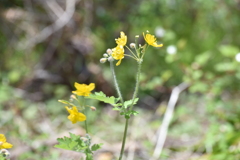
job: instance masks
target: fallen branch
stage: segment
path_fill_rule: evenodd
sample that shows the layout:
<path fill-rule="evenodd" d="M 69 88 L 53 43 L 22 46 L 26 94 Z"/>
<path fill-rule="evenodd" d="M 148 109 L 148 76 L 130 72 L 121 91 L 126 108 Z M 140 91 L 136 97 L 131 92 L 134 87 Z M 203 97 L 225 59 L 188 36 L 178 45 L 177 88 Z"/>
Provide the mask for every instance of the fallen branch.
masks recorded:
<path fill-rule="evenodd" d="M 172 95 L 171 93 L 170 99 L 168 103 L 167 109 L 164 115 L 163 121 L 161 125 L 158 130 L 157 135 L 157 144 L 156 144 L 154 152 L 152 157 L 151 160 L 158 160 L 161 154 L 163 147 L 163 146 L 165 142 L 168 130 L 169 125 L 173 116 L 173 112 L 176 104 L 179 97 L 179 94 L 188 87 L 189 87 L 189 84 L 185 83 L 182 83 L 176 87 L 172 90 Z"/>
<path fill-rule="evenodd" d="M 71 19 L 75 11 L 75 6 L 76 0 L 66 0 L 66 10 L 61 14 L 63 15 L 59 15 L 59 11 L 58 9 L 58 13 L 55 9 L 54 12 L 59 17 L 53 24 L 46 27 L 39 33 L 35 36 L 30 39 L 27 43 L 25 47 L 27 47 L 31 48 L 37 44 L 43 41 L 56 32 L 65 26 Z M 51 6 L 49 3 L 47 4 Z M 61 10 L 60 11 L 61 13 Z"/>

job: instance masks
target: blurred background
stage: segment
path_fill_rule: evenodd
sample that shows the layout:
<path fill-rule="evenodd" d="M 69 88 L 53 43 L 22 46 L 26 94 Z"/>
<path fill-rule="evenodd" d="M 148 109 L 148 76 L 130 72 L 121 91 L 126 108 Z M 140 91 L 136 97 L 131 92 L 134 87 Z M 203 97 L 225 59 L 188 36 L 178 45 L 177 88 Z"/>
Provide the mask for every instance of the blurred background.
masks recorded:
<path fill-rule="evenodd" d="M 109 96 L 116 95 L 108 63 L 100 64 L 99 60 L 108 48 L 115 48 L 115 38 L 119 37 L 120 31 L 124 31 L 128 37 L 128 44 L 134 41 L 135 35 L 140 35 L 140 43 L 145 44 L 141 33 L 148 30 L 157 37 L 159 43 L 165 44 L 162 48 L 149 47 L 144 59 L 140 87 L 139 100 L 136 109 L 140 114 L 132 119 L 127 141 L 125 160 L 148 160 L 152 156 L 156 141 L 156 132 L 160 126 L 173 88 L 183 82 L 188 83 L 190 87 L 181 93 L 176 106 L 162 154 L 160 160 L 240 160 L 240 66 L 240 0 L 234 0 L 227 1 L 217 0 L 208 1 L 202 0 L 131 0 L 19 0 L 0 0 L 0 49 L 0 131 L 14 147 L 10 149 L 11 155 L 11 160 L 54 160 L 79 159 L 80 153 L 62 150 L 53 147 L 56 143 L 56 138 L 65 136 L 70 132 L 85 135 L 82 123 L 72 124 L 67 118 L 68 114 L 63 105 L 59 103 L 58 99 L 68 99 L 74 87 L 74 82 L 90 84 L 92 82 L 96 84 L 96 91 L 102 91 Z M 117 157 L 120 151 L 124 120 L 121 116 L 108 105 L 89 100 L 88 103 L 98 108 L 95 112 L 88 111 L 88 121 L 93 143 L 104 143 L 102 149 L 95 154 L 95 160 L 111 160 Z M 134 88 L 134 74 L 137 68 L 134 60 L 125 57 L 120 66 L 116 67 L 116 71 L 123 94 L 125 99 L 130 99 Z"/>

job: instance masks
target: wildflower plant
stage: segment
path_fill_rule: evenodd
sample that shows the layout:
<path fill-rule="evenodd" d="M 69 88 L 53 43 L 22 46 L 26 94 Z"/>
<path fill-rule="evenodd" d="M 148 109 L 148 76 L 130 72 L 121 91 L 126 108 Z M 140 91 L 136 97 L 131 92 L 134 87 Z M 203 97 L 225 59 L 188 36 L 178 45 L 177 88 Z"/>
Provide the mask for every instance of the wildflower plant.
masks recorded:
<path fill-rule="evenodd" d="M 74 124 L 78 122 L 84 122 L 85 124 L 86 135 L 85 136 L 81 136 L 70 133 L 70 137 L 59 138 L 57 139 L 59 143 L 60 144 L 55 145 L 56 148 L 58 148 L 75 151 L 85 153 L 86 157 L 86 160 L 93 160 L 93 151 L 95 151 L 99 149 L 102 144 L 96 144 L 92 145 L 91 142 L 91 136 L 88 134 L 87 117 L 85 113 L 86 108 L 91 108 L 89 109 L 94 110 L 92 106 L 89 106 L 85 104 L 86 97 L 88 97 L 93 89 L 94 89 L 96 84 L 92 83 L 88 85 L 84 84 L 80 84 L 76 82 L 75 81 L 74 87 L 75 85 L 76 91 L 72 91 L 73 95 L 70 96 L 70 100 L 68 101 L 64 100 L 60 100 L 58 101 L 66 105 L 65 108 L 68 111 L 69 115 L 67 118 Z"/>
<path fill-rule="evenodd" d="M 7 150 L 5 150 L 13 147 L 13 145 L 9 143 L 8 143 L 5 136 L 3 135 L 5 134 L 0 134 L 0 160 L 4 160 L 10 156 L 10 152 Z"/>
<path fill-rule="evenodd" d="M 146 43 L 144 45 L 138 44 L 139 35 L 135 36 L 135 43 L 130 43 L 130 47 L 127 46 L 127 37 L 124 32 L 120 32 L 120 38 L 115 39 L 116 43 L 116 47 L 109 49 L 104 53 L 102 58 L 100 59 L 100 63 L 110 62 L 110 69 L 112 73 L 114 83 L 117 93 L 118 97 L 111 96 L 111 97 L 106 96 L 103 92 L 96 92 L 92 94 L 91 92 L 95 87 L 94 82 L 88 85 L 75 83 L 76 91 L 73 91 L 72 99 L 78 102 L 79 108 L 71 101 L 58 100 L 62 103 L 69 105 L 65 107 L 70 114 L 68 118 L 73 124 L 79 121 L 84 121 L 87 135 L 84 137 L 77 136 L 71 133 L 70 134 L 70 138 L 65 137 L 58 140 L 60 144 L 55 146 L 55 147 L 77 151 L 81 151 L 85 153 L 88 160 L 92 160 L 92 152 L 100 148 L 101 144 L 95 144 L 90 147 L 91 143 L 91 139 L 88 133 L 85 112 L 84 110 L 89 106 L 85 104 L 85 99 L 93 99 L 98 100 L 102 102 L 110 104 L 113 106 L 113 110 L 119 111 L 120 115 L 124 116 L 125 120 L 125 125 L 123 134 L 122 145 L 120 153 L 118 160 L 122 160 L 126 141 L 128 127 L 129 123 L 129 119 L 134 115 L 138 115 L 138 112 L 134 110 L 134 105 L 138 103 L 139 98 L 137 97 L 138 93 L 140 80 L 141 68 L 146 51 L 149 46 L 158 47 L 162 47 L 163 45 L 157 43 L 155 36 L 151 34 L 147 31 L 147 33 L 143 33 L 143 36 Z M 136 61 L 137 67 L 135 89 L 130 100 L 124 100 L 119 86 L 116 74 L 114 68 L 114 61 L 117 60 L 116 66 L 120 65 L 125 56 L 132 58 Z M 130 54 L 125 54 L 125 48 L 130 52 Z"/>
<path fill-rule="evenodd" d="M 147 33 L 143 33 L 143 36 L 146 43 L 144 45 L 138 44 L 139 35 L 135 36 L 135 43 L 130 43 L 130 48 L 126 45 L 127 43 L 127 37 L 124 32 L 120 32 L 120 37 L 117 39 L 115 39 L 117 45 L 115 48 L 111 49 L 107 49 L 107 55 L 106 52 L 100 60 L 101 63 L 105 63 L 108 60 L 110 63 L 110 67 L 112 74 L 114 82 L 115 87 L 119 98 L 111 97 L 108 98 L 110 103 L 113 107 L 113 110 L 119 111 L 120 115 L 123 115 L 126 120 L 125 122 L 125 126 L 123 136 L 122 145 L 120 153 L 119 160 L 121 160 L 123 156 L 125 145 L 126 140 L 129 121 L 129 120 L 132 116 L 133 115 L 137 115 L 138 113 L 137 111 L 133 110 L 134 106 L 137 102 L 138 100 L 137 96 L 139 88 L 141 70 L 141 66 L 148 46 L 158 47 L 162 47 L 164 45 L 162 44 L 157 44 L 157 41 L 154 35 L 150 34 L 147 30 Z M 118 60 L 117 64 L 116 62 L 116 66 L 120 65 L 125 56 L 127 56 L 132 58 L 137 62 L 138 70 L 137 68 L 136 78 L 135 89 L 132 96 L 132 99 L 125 101 L 123 98 L 120 88 L 118 84 L 117 77 L 114 69 L 113 60 Z M 103 93 L 99 92 L 101 93 L 95 93 L 95 95 L 91 95 L 87 98 L 97 99 L 101 101 L 102 101 L 103 98 L 105 103 L 107 101 L 106 97 Z M 125 48 L 130 52 L 130 56 L 129 54 L 125 54 Z"/>

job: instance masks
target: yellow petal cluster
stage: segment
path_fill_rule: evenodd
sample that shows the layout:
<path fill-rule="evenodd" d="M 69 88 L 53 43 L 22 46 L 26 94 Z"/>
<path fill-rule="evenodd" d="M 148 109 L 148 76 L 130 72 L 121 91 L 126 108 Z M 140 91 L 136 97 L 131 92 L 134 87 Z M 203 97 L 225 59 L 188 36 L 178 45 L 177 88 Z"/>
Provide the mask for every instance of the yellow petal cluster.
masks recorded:
<path fill-rule="evenodd" d="M 120 38 L 119 38 L 115 40 L 117 44 L 117 46 L 116 47 L 112 49 L 112 55 L 111 53 L 112 57 L 116 60 L 119 60 L 116 65 L 116 66 L 120 65 L 122 60 L 124 57 L 124 46 L 126 45 L 127 41 L 127 37 L 124 32 L 121 31 L 120 34 Z"/>
<path fill-rule="evenodd" d="M 77 90 L 76 91 L 72 91 L 72 93 L 73 93 L 80 96 L 89 96 L 91 92 L 95 87 L 95 84 L 94 83 L 90 83 L 89 85 L 84 84 L 80 84 L 76 82 L 75 81 L 74 85 Z"/>
<path fill-rule="evenodd" d="M 117 45 L 121 46 L 125 46 L 127 42 L 127 37 L 124 32 L 121 31 L 120 34 L 120 38 L 119 38 L 115 40 L 117 44 Z"/>
<path fill-rule="evenodd" d="M 7 142 L 6 143 L 6 139 L 4 135 L 2 134 L 0 134 L 0 149 L 3 149 L 12 148 L 13 145 Z"/>
<path fill-rule="evenodd" d="M 161 47 L 164 45 L 162 44 L 157 45 L 159 44 L 157 44 L 155 36 L 148 33 L 145 35 L 145 33 L 143 33 L 143 36 L 146 42 L 150 45 L 156 47 Z"/>
<path fill-rule="evenodd" d="M 79 121 L 79 122 L 87 120 L 86 119 L 86 117 L 83 113 L 79 112 L 78 111 L 77 107 L 75 106 L 71 108 L 70 108 L 67 106 L 65 106 L 66 110 L 68 111 L 70 115 L 68 117 L 69 120 L 74 124 Z"/>
<path fill-rule="evenodd" d="M 117 60 L 119 60 L 116 65 L 118 65 L 116 66 L 120 65 L 121 61 L 124 57 L 124 50 L 123 46 L 118 45 L 118 46 L 112 49 L 112 57 Z"/>

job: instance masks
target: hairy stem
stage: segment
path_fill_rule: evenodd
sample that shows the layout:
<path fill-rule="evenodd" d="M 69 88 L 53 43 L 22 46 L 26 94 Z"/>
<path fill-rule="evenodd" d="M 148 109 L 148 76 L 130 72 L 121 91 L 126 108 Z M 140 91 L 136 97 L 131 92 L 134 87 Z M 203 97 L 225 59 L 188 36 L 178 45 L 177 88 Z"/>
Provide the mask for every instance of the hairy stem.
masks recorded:
<path fill-rule="evenodd" d="M 122 160 L 123 155 L 124 151 L 125 145 L 127 134 L 128 126 L 129 118 L 126 118 L 125 125 L 124 133 L 123 137 L 121 150 L 119 158 L 119 160 Z"/>
<path fill-rule="evenodd" d="M 141 58 L 138 62 L 138 69 L 136 77 L 136 82 L 135 89 L 132 99 L 132 103 L 130 107 L 130 110 L 132 110 L 134 104 L 134 100 L 137 96 L 139 87 L 140 78 L 141 72 L 141 67 L 142 61 Z"/>
<path fill-rule="evenodd" d="M 114 68 L 114 65 L 112 61 L 110 61 L 110 66 L 114 80 L 114 84 L 118 95 L 123 106 L 124 102 L 120 89 L 118 84 L 117 79 Z"/>
<path fill-rule="evenodd" d="M 85 120 L 85 126 L 86 134 L 88 134 L 88 133 L 87 120 Z M 85 115 L 85 112 L 84 113 Z"/>
<path fill-rule="evenodd" d="M 136 84 L 135 89 L 132 100 L 132 103 L 130 107 L 130 111 L 132 110 L 134 102 L 134 100 L 137 96 L 139 85 L 141 70 L 141 65 L 142 61 L 140 61 L 142 60 L 138 61 L 138 69 L 136 79 Z M 122 160 L 122 158 L 125 146 L 126 139 L 127 135 L 128 125 L 130 117 L 126 118 L 128 117 L 125 117 L 126 120 L 125 125 L 124 133 L 123 137 L 121 150 L 119 158 L 119 160 Z"/>
<path fill-rule="evenodd" d="M 85 97 L 83 97 L 83 104 L 82 102 L 83 108 L 83 113 L 86 117 L 86 114 L 85 107 L 86 109 L 85 104 Z M 86 134 L 88 134 L 88 128 L 87 123 L 87 119 L 83 122 L 85 122 L 85 126 Z"/>

